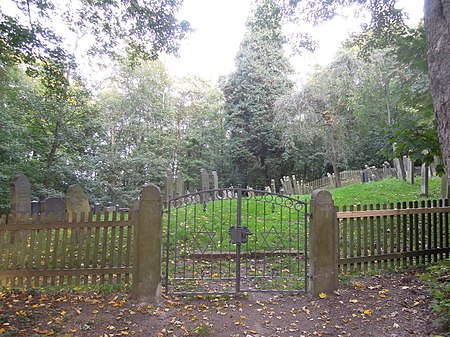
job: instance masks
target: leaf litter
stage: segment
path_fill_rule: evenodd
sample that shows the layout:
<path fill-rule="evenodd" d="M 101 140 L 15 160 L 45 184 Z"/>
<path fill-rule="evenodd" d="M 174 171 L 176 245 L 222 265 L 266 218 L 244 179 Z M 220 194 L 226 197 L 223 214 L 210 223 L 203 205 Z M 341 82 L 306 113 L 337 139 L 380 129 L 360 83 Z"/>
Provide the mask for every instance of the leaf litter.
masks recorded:
<path fill-rule="evenodd" d="M 306 295 L 293 295 L 270 293 L 254 293 L 235 296 L 218 296 L 164 297 L 158 305 L 139 305 L 130 299 L 128 293 L 105 294 L 92 292 L 43 293 L 33 289 L 29 291 L 3 290 L 0 294 L 0 336 L 33 336 L 92 337 L 137 336 L 178 337 L 183 336 L 236 337 L 367 336 L 387 336 L 391 337 L 414 336 L 445 336 L 446 328 L 436 324 L 436 315 L 431 310 L 431 300 L 425 284 L 414 276 L 405 288 L 400 274 L 384 274 L 379 276 L 360 278 L 334 292 L 320 293 L 316 299 Z"/>

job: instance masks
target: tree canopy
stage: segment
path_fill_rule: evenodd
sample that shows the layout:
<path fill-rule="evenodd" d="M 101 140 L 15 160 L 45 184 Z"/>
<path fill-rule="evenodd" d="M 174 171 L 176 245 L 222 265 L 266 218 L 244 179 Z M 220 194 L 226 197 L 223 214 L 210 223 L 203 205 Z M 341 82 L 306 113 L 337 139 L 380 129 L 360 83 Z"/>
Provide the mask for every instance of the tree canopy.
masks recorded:
<path fill-rule="evenodd" d="M 283 47 L 284 40 L 281 23 L 281 13 L 272 0 L 260 0 L 255 2 L 255 7 L 254 11 L 247 21 L 247 31 L 236 58 L 236 71 L 229 76 L 223 86 L 225 98 L 226 124 L 229 133 L 228 154 L 230 159 L 232 180 L 239 183 L 262 186 L 269 183 L 271 178 L 280 178 L 283 173 L 281 159 L 283 151 L 280 133 L 273 127 L 274 121 L 274 105 L 277 100 L 291 91 L 293 84 L 289 77 L 292 72 L 292 68 L 284 54 Z"/>

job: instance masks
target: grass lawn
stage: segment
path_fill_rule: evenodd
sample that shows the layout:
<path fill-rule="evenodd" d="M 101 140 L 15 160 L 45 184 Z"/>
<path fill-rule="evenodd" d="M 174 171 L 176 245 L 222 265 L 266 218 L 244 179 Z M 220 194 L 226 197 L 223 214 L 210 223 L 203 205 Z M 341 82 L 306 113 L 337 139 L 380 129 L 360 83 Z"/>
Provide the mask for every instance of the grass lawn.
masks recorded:
<path fill-rule="evenodd" d="M 432 178 L 429 182 L 429 196 L 425 198 L 421 194 L 421 179 L 416 177 L 414 185 L 408 184 L 410 183 L 393 178 L 381 181 L 377 181 L 350 185 L 330 190 L 334 201 L 335 205 L 340 207 L 354 205 L 386 204 L 407 201 L 411 201 L 433 199 L 440 199 L 440 178 Z M 310 195 L 301 196 L 301 200 L 310 200 Z"/>

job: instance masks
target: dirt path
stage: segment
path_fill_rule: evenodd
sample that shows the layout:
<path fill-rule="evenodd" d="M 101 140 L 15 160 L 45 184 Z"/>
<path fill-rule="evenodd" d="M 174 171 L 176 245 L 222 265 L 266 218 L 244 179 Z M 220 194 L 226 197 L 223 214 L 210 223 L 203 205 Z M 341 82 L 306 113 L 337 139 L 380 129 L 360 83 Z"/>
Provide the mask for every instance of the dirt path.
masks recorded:
<path fill-rule="evenodd" d="M 201 296 L 186 298 L 165 298 L 159 307 L 141 306 L 129 300 L 127 294 L 114 295 L 65 293 L 66 294 L 17 293 L 5 292 L 1 294 L 0 336 L 62 336 L 66 337 L 83 336 L 154 336 L 158 337 L 173 336 L 225 337 L 232 336 L 255 337 L 341 336 L 444 336 L 445 332 L 430 308 L 430 297 L 423 283 L 413 276 L 396 274 L 354 280 L 335 293 L 313 299 L 302 295 L 251 294 L 234 297 Z"/>

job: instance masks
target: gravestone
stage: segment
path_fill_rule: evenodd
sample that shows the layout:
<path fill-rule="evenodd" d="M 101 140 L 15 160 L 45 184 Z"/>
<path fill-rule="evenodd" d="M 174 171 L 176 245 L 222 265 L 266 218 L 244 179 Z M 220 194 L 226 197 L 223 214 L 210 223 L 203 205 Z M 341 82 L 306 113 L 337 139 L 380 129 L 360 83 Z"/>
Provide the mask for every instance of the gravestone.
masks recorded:
<path fill-rule="evenodd" d="M 79 184 L 73 184 L 75 185 L 70 185 L 67 191 L 66 196 L 66 208 L 70 222 L 71 221 L 75 220 L 74 215 L 75 213 L 78 220 L 80 219 L 82 213 L 86 214 L 85 215 L 85 219 L 86 221 L 88 216 L 90 209 L 87 195 Z"/>
<path fill-rule="evenodd" d="M 99 202 L 95 202 L 93 207 L 92 209 L 93 213 L 96 213 L 101 212 L 102 207 L 101 206 Z"/>
<path fill-rule="evenodd" d="M 216 171 L 212 171 L 212 175 L 213 189 L 216 190 L 213 194 L 214 199 L 217 199 L 219 195 L 218 196 L 218 191 L 217 191 L 219 188 L 218 175 Z"/>
<path fill-rule="evenodd" d="M 11 183 L 10 187 L 11 197 L 11 206 L 10 213 L 15 216 L 19 216 L 24 215 L 29 216 L 31 212 L 31 185 L 27 177 L 23 174 L 17 174 Z"/>
<path fill-rule="evenodd" d="M 408 181 L 410 184 L 414 184 L 414 162 L 408 158 L 407 157 L 407 162 L 406 160 L 407 165 L 406 165 Z"/>
<path fill-rule="evenodd" d="M 332 188 L 336 186 L 334 186 L 334 182 L 333 175 L 331 173 L 327 172 L 327 176 L 328 178 L 329 184 L 331 187 Z"/>
<path fill-rule="evenodd" d="M 42 201 L 41 204 L 41 212 L 44 213 L 48 213 L 46 214 L 52 213 L 55 218 L 59 220 L 63 220 L 65 219 L 66 211 L 66 203 L 63 198 L 55 197 L 48 197 Z"/>
<path fill-rule="evenodd" d="M 213 189 L 217 189 L 219 188 L 218 175 L 216 171 L 212 171 L 212 177 L 213 185 Z"/>
<path fill-rule="evenodd" d="M 207 170 L 202 168 L 200 171 L 201 191 L 202 190 L 208 190 L 209 188 L 209 176 Z"/>
<path fill-rule="evenodd" d="M 392 177 L 392 173 L 391 166 L 389 162 L 385 161 L 383 164 L 383 178 L 388 178 Z"/>
<path fill-rule="evenodd" d="M 177 172 L 176 181 L 176 195 L 181 196 L 179 195 L 184 195 L 184 182 L 183 180 L 181 171 L 179 171 Z"/>
<path fill-rule="evenodd" d="M 34 214 L 39 215 L 41 213 L 39 201 L 35 200 L 32 200 L 31 203 L 31 214 L 34 215 Z"/>
<path fill-rule="evenodd" d="M 396 158 L 393 160 L 395 171 L 396 169 L 397 176 L 399 180 L 406 180 L 404 169 L 403 162 L 400 158 Z"/>
<path fill-rule="evenodd" d="M 369 181 L 368 174 L 367 170 L 363 170 L 361 174 L 361 182 L 363 183 L 367 183 Z"/>
<path fill-rule="evenodd" d="M 284 178 L 286 189 L 287 194 L 292 195 L 293 193 L 292 184 L 289 176 L 285 176 Z"/>
<path fill-rule="evenodd" d="M 173 174 L 171 169 L 168 169 L 166 174 L 165 191 L 165 202 L 166 206 L 168 202 L 173 196 L 173 185 L 174 183 L 173 178 Z"/>
<path fill-rule="evenodd" d="M 429 172 L 427 164 L 422 164 L 421 171 L 421 196 L 428 197 L 429 191 Z"/>
<path fill-rule="evenodd" d="M 271 189 L 272 193 L 276 193 L 276 189 L 275 180 L 273 179 L 271 179 Z"/>
<path fill-rule="evenodd" d="M 293 174 L 294 187 L 294 191 L 296 195 L 300 195 L 302 194 L 301 191 L 300 184 L 299 182 Z"/>

